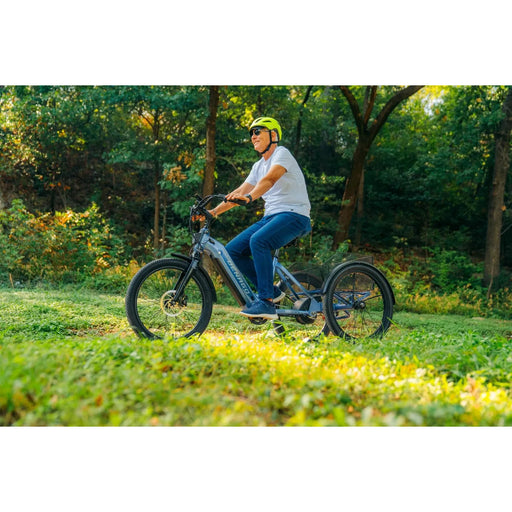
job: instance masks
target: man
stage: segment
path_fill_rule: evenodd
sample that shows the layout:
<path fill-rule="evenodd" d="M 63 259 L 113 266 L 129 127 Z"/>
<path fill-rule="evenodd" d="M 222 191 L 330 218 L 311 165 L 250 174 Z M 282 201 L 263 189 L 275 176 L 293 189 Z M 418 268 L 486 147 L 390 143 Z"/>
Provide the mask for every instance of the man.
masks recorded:
<path fill-rule="evenodd" d="M 303 174 L 295 159 L 287 148 L 277 145 L 282 137 L 282 128 L 275 119 L 268 117 L 260 117 L 253 122 L 250 128 L 251 142 L 261 157 L 253 166 L 249 175 L 243 184 L 226 196 L 226 200 L 234 199 L 243 200 L 249 203 L 261 198 L 265 201 L 264 217 L 241 233 L 225 246 L 240 271 L 257 287 L 258 299 L 240 313 L 246 317 L 258 317 L 273 320 L 278 318 L 274 302 L 282 299 L 284 295 L 273 283 L 272 251 L 285 245 L 294 239 L 311 231 L 310 216 L 310 204 Z M 224 202 L 209 211 L 212 215 L 217 216 L 234 207 L 234 203 Z"/>

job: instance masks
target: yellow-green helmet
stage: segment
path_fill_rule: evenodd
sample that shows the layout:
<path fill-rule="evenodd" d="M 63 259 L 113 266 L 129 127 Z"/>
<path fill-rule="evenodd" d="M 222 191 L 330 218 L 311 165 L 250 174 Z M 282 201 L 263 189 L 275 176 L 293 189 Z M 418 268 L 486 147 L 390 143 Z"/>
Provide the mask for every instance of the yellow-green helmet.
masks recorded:
<path fill-rule="evenodd" d="M 280 124 L 274 119 L 270 117 L 260 117 L 255 119 L 251 125 L 249 129 L 250 130 L 255 127 L 264 127 L 271 131 L 273 130 L 277 131 L 278 137 L 278 141 L 282 139 L 282 130 Z"/>

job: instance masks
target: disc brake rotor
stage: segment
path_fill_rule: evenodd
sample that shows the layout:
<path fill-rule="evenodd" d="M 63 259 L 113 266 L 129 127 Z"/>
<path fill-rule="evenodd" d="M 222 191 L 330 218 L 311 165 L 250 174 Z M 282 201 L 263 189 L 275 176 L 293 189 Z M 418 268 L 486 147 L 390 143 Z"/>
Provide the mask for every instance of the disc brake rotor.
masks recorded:
<path fill-rule="evenodd" d="M 163 294 L 160 300 L 160 306 L 162 311 L 166 316 L 173 317 L 177 317 L 183 312 L 183 308 L 187 305 L 187 300 L 185 295 L 181 297 L 177 303 L 175 300 L 175 290 L 169 290 Z"/>

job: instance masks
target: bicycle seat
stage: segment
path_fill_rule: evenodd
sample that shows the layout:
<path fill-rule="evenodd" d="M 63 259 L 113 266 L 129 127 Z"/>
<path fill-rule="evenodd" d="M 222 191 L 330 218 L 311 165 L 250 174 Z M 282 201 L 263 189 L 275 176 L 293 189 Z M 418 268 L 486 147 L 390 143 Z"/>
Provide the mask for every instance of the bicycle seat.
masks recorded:
<path fill-rule="evenodd" d="M 283 246 L 282 247 L 275 250 L 275 254 L 277 255 L 280 249 L 296 246 L 297 246 L 300 240 L 310 233 L 310 231 L 306 232 L 308 233 L 303 233 L 299 235 Z"/>
<path fill-rule="evenodd" d="M 281 248 L 286 248 L 290 247 L 297 246 L 299 241 L 302 237 L 302 235 L 300 235 L 293 239 Z"/>
<path fill-rule="evenodd" d="M 282 247 L 285 248 L 293 246 L 297 246 L 300 240 L 311 233 L 311 229 L 308 229 L 307 231 L 300 233 L 300 234 L 285 245 Z"/>

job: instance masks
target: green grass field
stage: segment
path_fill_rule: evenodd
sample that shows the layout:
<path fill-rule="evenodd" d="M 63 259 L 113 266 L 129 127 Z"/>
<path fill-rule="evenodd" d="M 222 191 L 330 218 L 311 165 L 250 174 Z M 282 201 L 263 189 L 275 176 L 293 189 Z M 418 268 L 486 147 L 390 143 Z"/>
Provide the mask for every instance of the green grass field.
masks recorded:
<path fill-rule="evenodd" d="M 180 425 L 190 426 L 281 425 L 397 425 L 512 425 L 512 321 L 445 315 L 424 315 L 400 312 L 395 315 L 393 326 L 383 340 L 364 340 L 354 345 L 331 336 L 314 342 L 306 341 L 298 323 L 287 322 L 287 334 L 279 338 L 269 325 L 255 326 L 239 316 L 236 309 L 215 306 L 210 329 L 199 338 L 151 341 L 140 339 L 132 333 L 125 318 L 123 297 L 70 288 L 57 290 L 38 289 L 18 290 L 2 288 L 0 294 L 0 425 L 151 426 Z"/>

